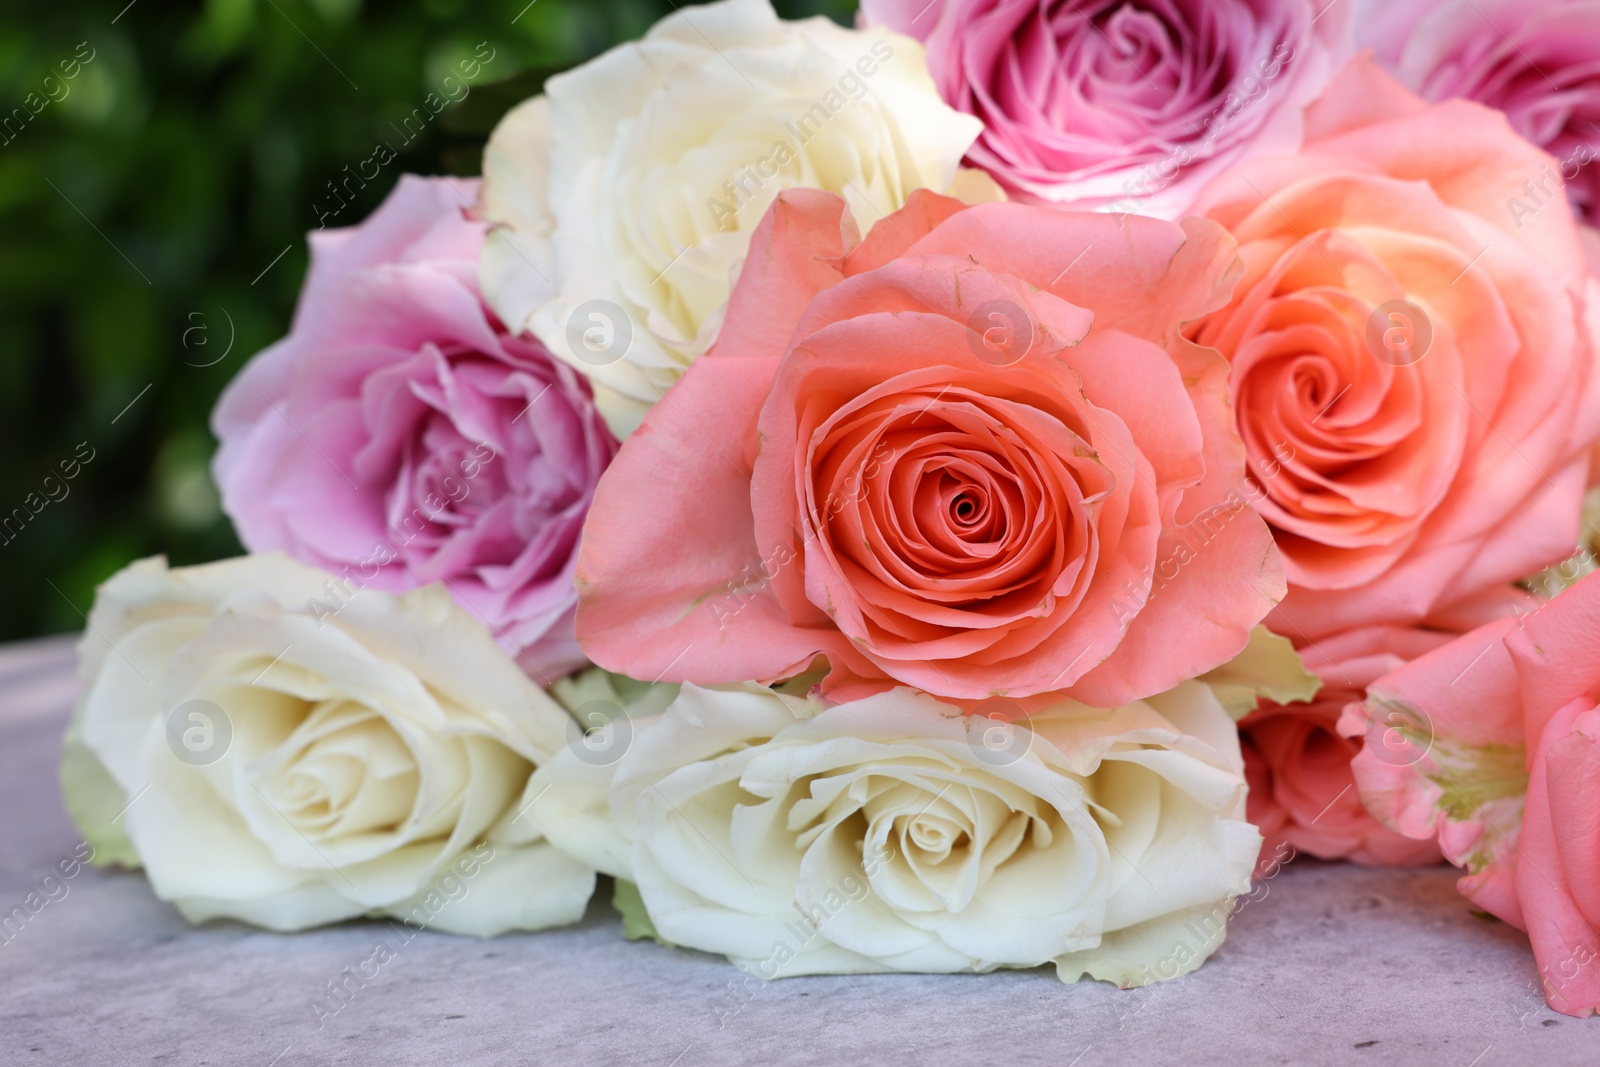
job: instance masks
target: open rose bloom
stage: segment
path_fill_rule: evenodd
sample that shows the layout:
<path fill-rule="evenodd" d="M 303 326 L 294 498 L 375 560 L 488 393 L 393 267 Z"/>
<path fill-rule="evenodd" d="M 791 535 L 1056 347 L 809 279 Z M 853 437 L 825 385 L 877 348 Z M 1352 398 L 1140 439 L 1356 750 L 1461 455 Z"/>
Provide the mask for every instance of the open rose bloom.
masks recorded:
<path fill-rule="evenodd" d="M 598 490 L 579 559 L 579 636 L 597 664 L 635 677 L 707 684 L 786 679 L 827 657 L 826 692 L 843 699 L 906 684 L 961 702 L 1004 696 L 1030 703 L 1055 692 L 1106 708 L 1168 689 L 1231 658 L 1283 592 L 1282 575 L 1269 532 L 1242 496 L 1243 455 L 1227 402 L 1226 361 L 1181 336 L 1181 326 L 1227 300 L 1236 251 L 1221 228 L 994 203 L 972 207 L 924 191 L 862 238 L 843 199 L 817 190 L 782 193 L 755 235 L 717 344 L 694 364 L 627 442 Z"/>
<path fill-rule="evenodd" d="M 1301 644 L 1362 625 L 1436 623 L 1463 628 L 1509 597 L 1509 583 L 1569 556 L 1577 540 L 1591 447 L 1600 431 L 1600 375 L 1595 367 L 1595 283 L 1589 279 L 1574 223 L 1565 209 L 1514 220 L 1505 203 L 1550 161 L 1494 112 L 1463 100 L 1428 106 L 1371 65 L 1357 62 L 1307 114 L 1307 146 L 1302 154 L 1243 165 L 1204 191 L 1196 210 L 1227 227 L 1239 242 L 1245 269 L 1230 302 L 1194 328 L 1195 339 L 1218 348 L 1232 361 L 1230 385 L 1257 509 L 1274 530 L 1291 590 L 1270 624 Z"/>
<path fill-rule="evenodd" d="M 371 217 L 354 228 L 313 233 L 310 271 L 290 335 L 254 358 L 228 387 L 212 418 L 221 445 L 213 466 L 226 508 L 244 544 L 254 551 L 279 549 L 334 574 L 321 598 L 331 611 L 360 587 L 402 591 L 438 581 L 486 624 L 532 675 L 548 680 L 584 663 L 572 632 L 576 595 L 572 583 L 578 538 L 595 483 L 617 447 L 595 408 L 587 382 L 529 336 L 510 336 L 477 294 L 478 258 L 488 226 L 472 212 L 476 181 L 406 177 Z"/>
<path fill-rule="evenodd" d="M 144 867 L 155 893 L 196 923 L 223 916 L 277 930 L 292 930 L 364 916 L 390 916 L 423 927 L 480 936 L 574 922 L 594 889 L 594 871 L 513 822 L 528 775 L 565 746 L 567 717 L 495 644 L 488 631 L 436 586 L 397 596 L 372 590 L 356 591 L 339 613 L 322 618 L 309 609 L 329 576 L 274 552 L 173 570 L 160 557 L 135 562 L 100 587 L 79 655 L 84 690 L 65 749 L 62 775 L 69 807 L 98 856 Z"/>
<path fill-rule="evenodd" d="M 1342 729 L 1367 741 L 1355 764 L 1357 780 L 1370 810 L 1394 829 L 1414 838 L 1437 841 L 1447 859 L 1468 870 L 1459 887 L 1476 905 L 1529 933 L 1546 999 L 1554 1010 L 1585 1017 L 1600 1007 L 1600 785 L 1600 577 L 1591 574 L 1532 614 L 1492 622 L 1374 682 L 1369 702 L 1349 708 Z"/>
<path fill-rule="evenodd" d="M 1018 198 L 1176 218 L 1204 183 L 1241 160 L 1296 151 L 1302 138 L 1302 108 L 1322 91 L 1347 51 L 1344 26 L 1348 8 L 1304 0 L 862 0 L 861 20 L 923 40 L 934 79 L 946 101 L 983 121 L 985 129 L 967 155 Z"/>
<path fill-rule="evenodd" d="M 977 972 L 1054 963 L 1065 982 L 1087 975 L 1128 987 L 1176 977 L 1197 967 L 1220 945 L 1235 896 L 1246 891 L 1261 836 L 1243 817 L 1244 780 L 1233 722 L 1208 686 L 1194 682 L 1108 712 L 1064 701 L 1018 724 L 996 723 L 904 688 L 841 704 L 786 695 L 755 684 L 710 688 L 685 686 L 664 712 L 631 720 L 635 739 L 610 767 L 597 767 L 570 748 L 528 781 L 530 819 L 585 862 L 635 884 L 658 934 L 674 944 L 722 953 L 759 978 L 818 973 Z"/>

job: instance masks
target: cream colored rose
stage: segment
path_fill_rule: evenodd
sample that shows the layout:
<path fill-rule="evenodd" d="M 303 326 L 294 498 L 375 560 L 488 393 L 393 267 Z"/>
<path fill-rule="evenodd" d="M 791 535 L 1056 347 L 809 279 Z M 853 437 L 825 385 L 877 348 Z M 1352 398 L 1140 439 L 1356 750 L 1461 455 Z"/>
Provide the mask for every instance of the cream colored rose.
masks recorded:
<path fill-rule="evenodd" d="M 630 839 L 614 827 L 609 791 L 619 763 L 631 749 L 640 728 L 648 728 L 679 695 L 679 685 L 642 683 L 595 667 L 553 684 L 550 692 L 572 716 L 567 750 L 555 758 L 562 768 L 558 776 L 531 779 L 518 809 L 524 816 L 510 825 L 508 832 L 531 839 L 543 838 L 590 867 L 628 879 Z M 534 820 L 535 808 L 545 813 L 545 820 Z"/>
<path fill-rule="evenodd" d="M 931 81 L 920 44 L 890 31 L 848 31 L 822 18 L 781 22 L 765 0 L 725 0 L 670 14 L 640 41 L 625 44 L 546 83 L 546 95 L 525 102 L 502 119 L 484 156 L 483 212 L 495 225 L 482 258 L 482 288 L 489 303 L 512 329 L 531 328 L 558 355 L 592 378 L 603 414 L 622 437 L 714 338 L 750 234 L 780 190 L 801 185 L 843 194 L 857 220 L 875 220 L 896 210 L 916 188 L 952 189 L 963 153 L 982 129 L 979 120 L 946 107 Z M 999 198 L 998 188 L 976 172 L 964 173 L 960 191 L 969 198 Z"/>
<path fill-rule="evenodd" d="M 1167 693 L 1108 712 L 1064 702 L 1015 725 L 974 716 L 907 688 L 831 707 L 754 685 L 710 689 L 687 685 L 662 715 L 631 719 L 632 739 L 609 781 L 567 752 L 539 770 L 529 784 L 528 819 L 602 870 L 635 882 L 658 933 L 672 943 L 722 953 L 761 978 L 821 972 L 982 971 L 1055 962 L 1065 981 L 1087 974 L 1127 986 L 1185 974 L 1218 947 L 1234 895 L 1247 891 L 1261 838 L 1244 817 L 1243 767 L 1233 721 L 1209 687 L 1188 682 Z"/>
<path fill-rule="evenodd" d="M 455 606 L 443 588 L 430 587 L 402 596 L 337 588 L 328 575 L 275 553 L 171 570 L 159 557 L 134 563 L 100 587 L 79 654 L 84 691 L 66 746 L 62 776 L 70 807 L 90 842 L 130 844 L 158 897 L 174 903 L 191 922 L 227 916 L 281 931 L 371 914 L 395 916 L 410 924 L 484 936 L 577 920 L 593 890 L 594 871 L 523 831 L 507 831 L 529 774 L 566 745 L 567 715 L 502 653 L 482 625 Z"/>

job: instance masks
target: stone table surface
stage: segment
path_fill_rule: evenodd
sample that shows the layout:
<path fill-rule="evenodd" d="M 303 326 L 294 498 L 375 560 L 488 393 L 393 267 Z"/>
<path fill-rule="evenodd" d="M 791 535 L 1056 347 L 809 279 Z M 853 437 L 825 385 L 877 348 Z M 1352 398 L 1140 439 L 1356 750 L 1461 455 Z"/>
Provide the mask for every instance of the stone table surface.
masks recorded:
<path fill-rule="evenodd" d="M 86 869 L 0 945 L 0 1065 L 224 1064 L 264 1067 L 335 1064 L 634 1064 L 668 1067 L 733 1064 L 1045 1064 L 1068 1067 L 1120 1064 L 1429 1064 L 1447 1067 L 1600 1063 L 1600 1021 L 1572 1020 L 1544 1008 L 1524 935 L 1470 913 L 1448 869 L 1385 871 L 1299 860 L 1287 866 L 1235 914 L 1225 945 L 1195 975 L 1142 990 L 1122 991 L 1097 982 L 1063 986 L 1050 969 L 971 976 L 877 976 L 786 979 L 738 991 L 732 966 L 710 955 L 625 941 L 610 906 L 596 902 L 584 922 L 568 929 L 482 941 L 424 931 L 404 944 L 388 924 L 356 922 L 304 934 L 278 935 L 224 922 L 191 928 L 134 873 Z M 76 691 L 70 638 L 0 647 L 0 914 L 11 912 L 80 841 L 60 801 L 56 773 L 59 738 Z M 380 940 L 396 955 L 333 1016 L 312 1009 L 333 980 L 371 955 Z"/>

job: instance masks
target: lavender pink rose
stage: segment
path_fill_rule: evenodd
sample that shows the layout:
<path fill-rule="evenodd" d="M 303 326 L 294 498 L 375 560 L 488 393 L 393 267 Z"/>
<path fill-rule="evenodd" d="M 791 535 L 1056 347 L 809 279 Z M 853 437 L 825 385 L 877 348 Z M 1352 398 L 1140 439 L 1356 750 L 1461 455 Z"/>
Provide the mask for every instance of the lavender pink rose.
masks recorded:
<path fill-rule="evenodd" d="M 1301 142 L 1301 108 L 1320 92 L 1346 52 L 1343 8 L 1291 0 L 862 0 L 862 23 L 884 26 L 924 41 L 934 81 L 948 104 L 983 119 L 985 130 L 968 154 L 969 163 L 986 169 L 1017 198 L 1177 217 L 1205 181 L 1246 157 L 1294 152 Z"/>
<path fill-rule="evenodd" d="M 1555 157 L 1548 167 L 1525 175 L 1529 185 L 1506 202 L 1507 213 L 1519 221 L 1565 194 L 1584 219 L 1593 225 L 1600 214 L 1600 127 L 1600 4 L 1589 0 L 1369 0 L 1357 21 L 1359 44 L 1372 48 L 1378 59 L 1412 89 L 1433 102 L 1460 96 L 1504 111 L 1514 130 Z"/>
<path fill-rule="evenodd" d="M 335 610 L 354 588 L 368 586 L 393 592 L 442 581 L 461 605 L 483 619 L 528 671 L 549 680 L 585 662 L 572 631 L 576 599 L 572 578 L 579 536 L 597 481 L 618 447 L 596 411 L 587 382 L 529 336 L 511 337 L 479 297 L 476 278 L 487 225 L 473 214 L 477 181 L 406 176 L 371 217 L 356 227 L 312 233 L 310 269 L 289 335 L 254 358 L 228 387 L 212 420 L 221 445 L 213 466 L 226 509 L 250 551 L 279 549 L 337 575 L 322 610 Z"/>

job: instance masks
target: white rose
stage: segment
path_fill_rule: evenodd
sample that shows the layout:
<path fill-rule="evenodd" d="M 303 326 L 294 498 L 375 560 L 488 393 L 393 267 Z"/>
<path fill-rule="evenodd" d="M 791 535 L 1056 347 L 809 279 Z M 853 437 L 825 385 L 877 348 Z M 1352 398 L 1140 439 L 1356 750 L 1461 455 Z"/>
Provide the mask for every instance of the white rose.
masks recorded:
<path fill-rule="evenodd" d="M 609 782 L 566 752 L 530 780 L 528 818 L 556 839 L 586 838 L 578 847 L 589 863 L 636 884 L 658 933 L 672 943 L 722 953 L 761 978 L 810 973 L 883 971 L 974 972 L 1055 962 L 1064 981 L 1088 975 L 1129 986 L 1187 973 L 1218 947 L 1234 896 L 1247 890 L 1262 838 L 1244 818 L 1245 781 L 1235 726 L 1209 687 L 1190 682 L 1167 693 L 1106 712 L 1066 701 L 1015 725 L 973 716 L 907 688 L 831 707 L 754 685 L 708 688 L 687 685 L 663 715 L 631 720 L 633 738 Z"/>
<path fill-rule="evenodd" d="M 500 121 L 484 157 L 483 213 L 496 224 L 482 257 L 482 289 L 494 311 L 515 331 L 530 327 L 558 355 L 592 378 L 602 411 L 620 438 L 633 430 L 649 408 L 714 338 L 751 232 L 781 189 L 811 186 L 842 194 L 857 219 L 875 220 L 900 208 L 915 189 L 952 190 L 960 162 L 982 123 L 945 105 L 934 87 L 919 43 L 888 31 L 848 31 L 822 18 L 781 22 L 765 0 L 725 0 L 670 14 L 640 41 L 625 44 L 547 82 L 546 95 L 526 101 Z M 998 187 L 976 172 L 964 172 L 959 191 L 969 199 L 999 198 Z"/>
<path fill-rule="evenodd" d="M 628 856 L 630 842 L 614 826 L 609 797 L 618 762 L 630 751 L 641 723 L 647 728 L 679 696 L 679 685 L 642 683 L 595 667 L 553 684 L 550 692 L 573 716 L 568 749 L 556 758 L 562 769 L 557 777 L 532 777 L 518 808 L 524 816 L 514 824 L 519 832 L 544 838 L 588 866 L 612 875 L 630 878 Z M 544 812 L 545 820 L 534 819 L 534 809 Z"/>
<path fill-rule="evenodd" d="M 568 716 L 501 652 L 485 629 L 435 586 L 400 596 L 338 587 L 328 575 L 274 553 L 174 570 L 158 557 L 134 563 L 101 586 L 79 651 L 85 688 L 67 742 L 62 779 L 71 809 L 91 843 L 130 845 L 158 897 L 174 903 L 191 922 L 226 916 L 278 930 L 292 930 L 369 914 L 399 917 L 411 924 L 482 936 L 578 920 L 592 892 L 595 872 L 511 823 L 531 770 L 565 747 Z"/>

